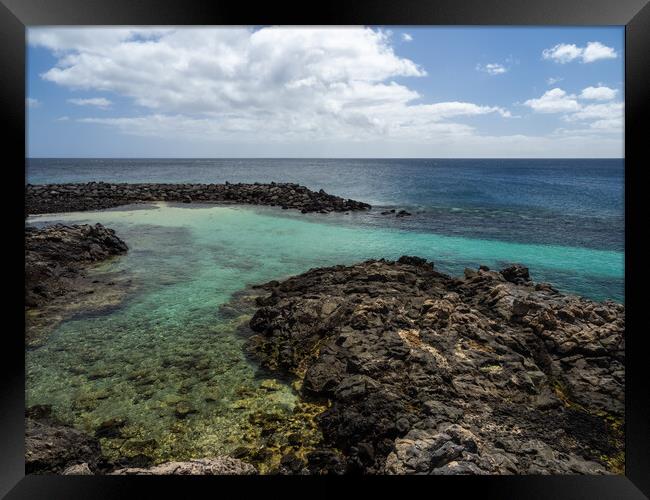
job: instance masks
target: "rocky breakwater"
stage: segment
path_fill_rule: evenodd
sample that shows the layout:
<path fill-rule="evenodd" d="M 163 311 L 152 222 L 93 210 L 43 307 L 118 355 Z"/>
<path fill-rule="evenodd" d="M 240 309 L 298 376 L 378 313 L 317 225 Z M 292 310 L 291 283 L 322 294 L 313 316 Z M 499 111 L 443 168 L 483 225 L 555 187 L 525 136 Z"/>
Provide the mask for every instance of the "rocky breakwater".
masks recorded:
<path fill-rule="evenodd" d="M 277 206 L 287 209 L 298 209 L 303 213 L 316 212 L 320 213 L 341 212 L 370 209 L 372 207 L 365 203 L 328 194 L 322 189 L 317 192 L 295 183 L 213 184 L 143 184 L 91 182 L 89 183 L 69 184 L 27 185 L 25 193 L 26 214 L 52 213 L 104 209 L 123 205 L 159 201 L 191 203 L 226 203 Z"/>
<path fill-rule="evenodd" d="M 465 277 L 455 278 L 436 271 L 432 263 L 416 257 L 404 257 L 395 262 L 382 260 L 312 270 L 282 282 L 271 282 L 261 287 L 266 293 L 257 297 L 258 308 L 249 325 L 255 333 L 248 340 L 248 350 L 264 367 L 293 375 L 302 383 L 301 397 L 328 401 L 328 408 L 316 418 L 325 440 L 304 462 L 291 455 L 283 459 L 285 473 L 488 474 L 528 474 L 619 473 L 623 472 L 624 400 L 624 306 L 611 302 L 598 303 L 560 293 L 548 284 L 531 282 L 527 268 L 515 265 L 498 272 L 485 268 L 465 270 Z"/>
<path fill-rule="evenodd" d="M 81 306 L 87 309 L 97 309 L 118 304 L 131 281 L 111 273 L 95 274 L 90 278 L 87 273 L 90 267 L 111 257 L 123 254 L 129 249 L 113 230 L 100 225 L 68 225 L 57 224 L 39 229 L 31 226 L 25 226 L 25 302 L 27 322 L 26 334 L 28 343 L 33 344 L 42 340 L 43 334 L 64 317 Z"/>

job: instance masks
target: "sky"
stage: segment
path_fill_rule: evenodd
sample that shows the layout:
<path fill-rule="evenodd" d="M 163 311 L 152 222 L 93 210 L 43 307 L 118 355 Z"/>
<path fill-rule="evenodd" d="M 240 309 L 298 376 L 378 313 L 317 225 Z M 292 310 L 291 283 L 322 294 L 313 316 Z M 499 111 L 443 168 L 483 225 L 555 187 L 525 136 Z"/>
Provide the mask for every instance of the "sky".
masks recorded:
<path fill-rule="evenodd" d="M 27 28 L 27 149 L 29 157 L 387 157 L 474 158 L 597 157 L 620 158 L 624 157 L 624 27 L 458 27 L 330 27 L 49 27 Z"/>

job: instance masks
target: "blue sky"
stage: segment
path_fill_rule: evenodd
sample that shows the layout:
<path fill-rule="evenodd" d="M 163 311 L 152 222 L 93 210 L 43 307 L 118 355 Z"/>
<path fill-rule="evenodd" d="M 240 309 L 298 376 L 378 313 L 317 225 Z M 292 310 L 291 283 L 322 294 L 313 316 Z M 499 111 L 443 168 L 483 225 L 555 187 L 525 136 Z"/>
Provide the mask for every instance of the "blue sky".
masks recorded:
<path fill-rule="evenodd" d="M 505 28 L 459 27 L 235 28 L 42 28 L 28 29 L 26 96 L 28 155 L 32 157 L 623 157 L 624 28 L 620 27 Z"/>

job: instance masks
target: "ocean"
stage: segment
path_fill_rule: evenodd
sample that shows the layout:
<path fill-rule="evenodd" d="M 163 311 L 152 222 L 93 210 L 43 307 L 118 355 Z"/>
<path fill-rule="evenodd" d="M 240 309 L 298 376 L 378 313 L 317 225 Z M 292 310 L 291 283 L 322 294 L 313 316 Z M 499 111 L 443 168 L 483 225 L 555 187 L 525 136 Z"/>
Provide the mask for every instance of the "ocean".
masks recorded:
<path fill-rule="evenodd" d="M 241 446 L 271 446 L 251 422 L 251 414 L 275 412 L 288 417 L 298 401 L 292 387 L 280 381 L 278 390 L 270 393 L 259 386 L 266 377 L 245 355 L 237 321 L 221 315 L 218 308 L 248 285 L 279 279 L 319 266 L 351 263 L 370 258 L 396 258 L 406 253 L 431 259 L 440 270 L 456 275 L 484 263 L 494 269 L 516 261 L 528 266 L 534 281 L 548 281 L 563 291 L 599 300 L 624 301 L 624 160 L 171 160 L 32 159 L 27 162 L 28 183 L 85 182 L 292 182 L 373 204 L 372 211 L 346 214 L 305 214 L 273 207 L 156 204 L 100 211 L 30 216 L 28 224 L 73 223 L 101 223 L 115 230 L 130 245 L 128 254 L 104 265 L 102 269 L 131 274 L 138 289 L 119 307 L 103 314 L 82 314 L 60 324 L 43 347 L 27 351 L 27 404 L 52 404 L 57 417 L 91 433 L 107 420 L 120 417 L 128 422 L 119 438 L 101 441 L 108 456 L 145 454 L 159 461 L 228 453 Z M 197 411 L 180 421 L 173 411 L 180 400 L 188 403 Z M 393 208 L 411 211 L 412 217 L 381 216 L 381 211 Z"/>
<path fill-rule="evenodd" d="M 499 240 L 623 251 L 624 239 L 624 160 L 620 159 L 503 159 L 379 159 L 375 160 L 321 159 L 28 159 L 27 163 L 27 182 L 34 184 L 95 181 L 116 182 L 210 183 L 237 182 L 297 182 L 315 190 L 322 189 L 330 193 L 367 202 L 378 208 L 405 208 L 416 212 L 414 217 L 401 220 L 396 227 L 407 230 Z M 359 222 L 380 226 L 391 225 L 392 220 L 379 216 L 377 209 Z"/>

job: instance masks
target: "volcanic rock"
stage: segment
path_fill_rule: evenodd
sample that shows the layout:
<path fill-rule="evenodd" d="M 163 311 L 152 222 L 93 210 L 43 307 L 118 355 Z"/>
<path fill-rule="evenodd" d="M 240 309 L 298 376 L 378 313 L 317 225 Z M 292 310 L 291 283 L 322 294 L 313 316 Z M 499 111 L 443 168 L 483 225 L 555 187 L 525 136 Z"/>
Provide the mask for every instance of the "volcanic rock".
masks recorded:
<path fill-rule="evenodd" d="M 530 279 L 528 268 L 516 265 L 495 273 L 484 267 L 457 279 L 439 272 L 422 258 L 404 256 L 397 261 L 371 260 L 354 265 L 314 269 L 281 282 L 268 283 L 249 326 L 256 333 L 247 339 L 247 349 L 265 368 L 290 374 L 302 381 L 301 397 L 328 401 L 328 408 L 316 418 L 324 438 L 321 448 L 311 452 L 307 463 L 312 473 L 331 472 L 458 474 L 621 473 L 623 465 L 624 375 L 624 306 L 610 301 L 600 303 L 563 294 L 550 287 L 537 287 Z"/>
<path fill-rule="evenodd" d="M 190 460 L 182 462 L 169 462 L 146 468 L 126 468 L 113 471 L 111 475 L 248 475 L 257 474 L 257 470 L 251 465 L 238 459 L 233 458 L 226 456 L 222 456 L 214 458 L 207 458 Z"/>
<path fill-rule="evenodd" d="M 25 286 L 26 342 L 33 347 L 40 345 L 55 325 L 78 310 L 93 311 L 105 310 L 119 304 L 132 286 L 130 279 L 115 272 L 95 273 L 89 277 L 89 270 L 98 263 L 122 254 L 129 249 L 113 230 L 100 225 L 68 225 L 56 224 L 45 228 L 25 227 Z"/>
<path fill-rule="evenodd" d="M 40 229 L 29 226 L 25 226 L 25 262 L 26 284 L 26 305 L 34 307 L 43 305 L 54 297 L 63 295 L 76 287 L 75 279 L 79 276 L 83 268 L 89 265 L 126 252 L 128 248 L 126 244 L 116 236 L 115 231 L 100 224 L 92 225 L 70 225 L 56 224 Z"/>
<path fill-rule="evenodd" d="M 51 417 L 48 410 L 45 414 L 42 411 L 44 407 L 38 407 L 35 413 L 30 414 L 29 409 L 26 420 L 25 457 L 25 470 L 27 474 L 62 473 L 74 466 L 85 464 L 87 468 L 94 470 L 101 459 L 101 450 L 98 440 L 82 432 L 62 424 Z"/>
<path fill-rule="evenodd" d="M 104 209 L 123 205 L 161 201 L 187 203 L 230 203 L 277 206 L 286 209 L 297 209 L 304 213 L 317 212 L 321 213 L 366 210 L 372 207 L 365 203 L 328 194 L 322 189 L 317 192 L 295 183 L 245 184 L 169 184 L 152 183 L 145 184 L 92 182 L 84 183 L 37 185 L 27 184 L 25 192 L 26 214 L 52 213 Z"/>

